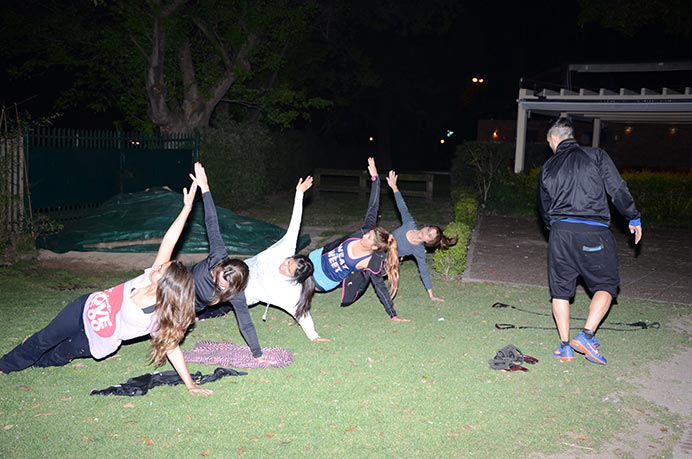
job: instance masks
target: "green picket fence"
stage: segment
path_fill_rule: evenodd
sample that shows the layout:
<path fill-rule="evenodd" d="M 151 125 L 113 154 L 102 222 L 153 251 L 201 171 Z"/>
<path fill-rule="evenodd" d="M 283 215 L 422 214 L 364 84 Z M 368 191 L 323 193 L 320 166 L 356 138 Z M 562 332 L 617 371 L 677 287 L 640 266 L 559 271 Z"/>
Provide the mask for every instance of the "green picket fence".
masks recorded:
<path fill-rule="evenodd" d="M 136 132 L 35 127 L 29 130 L 24 139 L 25 147 L 26 167 L 32 212 L 39 215 L 48 215 L 52 219 L 64 222 L 76 218 L 117 194 L 140 191 L 147 188 L 165 186 L 179 192 L 189 181 L 187 174 L 198 157 L 199 145 L 199 134 L 182 134 L 158 135 Z"/>

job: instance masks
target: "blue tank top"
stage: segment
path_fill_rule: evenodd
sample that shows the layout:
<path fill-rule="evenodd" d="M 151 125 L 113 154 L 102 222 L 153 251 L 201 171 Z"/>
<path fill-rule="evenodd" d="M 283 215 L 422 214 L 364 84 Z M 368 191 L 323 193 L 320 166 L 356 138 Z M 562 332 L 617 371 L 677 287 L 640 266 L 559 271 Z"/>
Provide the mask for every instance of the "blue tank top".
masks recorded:
<path fill-rule="evenodd" d="M 322 255 L 322 267 L 325 274 L 328 278 L 336 282 L 340 281 L 346 278 L 349 273 L 357 269 L 356 267 L 359 262 L 371 256 L 370 254 L 357 258 L 350 257 L 348 253 L 348 247 L 359 239 L 357 238 L 352 238 L 345 241 L 334 249 Z"/>

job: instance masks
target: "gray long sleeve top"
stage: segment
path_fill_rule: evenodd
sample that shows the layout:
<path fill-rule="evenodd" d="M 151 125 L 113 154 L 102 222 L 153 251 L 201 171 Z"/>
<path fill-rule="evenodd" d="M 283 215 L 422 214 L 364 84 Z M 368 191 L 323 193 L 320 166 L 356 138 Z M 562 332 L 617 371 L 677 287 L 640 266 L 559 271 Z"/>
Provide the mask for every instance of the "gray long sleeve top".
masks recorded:
<path fill-rule="evenodd" d="M 431 291 L 432 285 L 430 275 L 426 262 L 426 250 L 424 244 L 411 244 L 408 240 L 406 235 L 409 230 L 417 230 L 418 228 L 406 205 L 401 193 L 397 191 L 394 194 L 396 203 L 402 219 L 402 225 L 392 232 L 398 244 L 398 253 L 400 257 L 412 255 L 415 257 L 418 267 L 420 277 L 426 289 Z"/>

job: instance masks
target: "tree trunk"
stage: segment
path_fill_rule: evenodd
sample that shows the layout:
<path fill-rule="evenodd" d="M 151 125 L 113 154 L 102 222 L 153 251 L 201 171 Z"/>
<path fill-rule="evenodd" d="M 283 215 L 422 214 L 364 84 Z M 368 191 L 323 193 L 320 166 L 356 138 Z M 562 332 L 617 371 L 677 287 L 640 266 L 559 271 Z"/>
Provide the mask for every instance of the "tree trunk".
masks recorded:
<path fill-rule="evenodd" d="M 219 50 L 226 65 L 226 72 L 211 90 L 207 99 L 201 93 L 196 76 L 190 42 L 185 40 L 177 51 L 179 68 L 182 74 L 183 90 L 183 99 L 179 105 L 171 101 L 167 91 L 165 75 L 166 35 L 162 27 L 161 18 L 155 17 L 152 31 L 152 49 L 148 57 L 146 79 L 146 90 L 148 98 L 148 117 L 164 134 L 190 132 L 208 126 L 215 108 L 236 81 L 237 76 L 233 69 L 237 65 L 249 69 L 250 65 L 247 57 L 258 41 L 254 34 L 249 34 L 244 44 L 231 59 L 223 48 Z"/>

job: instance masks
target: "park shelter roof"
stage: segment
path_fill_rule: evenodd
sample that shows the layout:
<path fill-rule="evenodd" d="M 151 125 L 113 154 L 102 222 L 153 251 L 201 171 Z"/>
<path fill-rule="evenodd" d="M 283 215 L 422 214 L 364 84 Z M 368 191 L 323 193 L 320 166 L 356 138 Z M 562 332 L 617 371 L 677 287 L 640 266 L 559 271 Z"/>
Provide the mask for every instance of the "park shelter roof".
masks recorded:
<path fill-rule="evenodd" d="M 517 131 L 517 139 L 515 155 L 515 172 L 523 171 L 527 119 L 532 114 L 539 114 L 553 117 L 566 116 L 593 122 L 592 146 L 599 146 L 601 122 L 644 123 L 669 124 L 673 126 L 681 124 L 692 124 L 692 80 L 684 86 L 652 88 L 644 87 L 608 89 L 610 88 L 589 89 L 583 88 L 573 89 L 569 77 L 562 87 L 549 89 L 544 87 L 520 88 L 518 100 Z M 642 73 L 664 71 L 692 71 L 692 61 L 671 63 L 625 64 L 574 64 L 569 66 L 567 75 L 577 72 L 609 73 L 608 74 L 632 72 Z"/>

